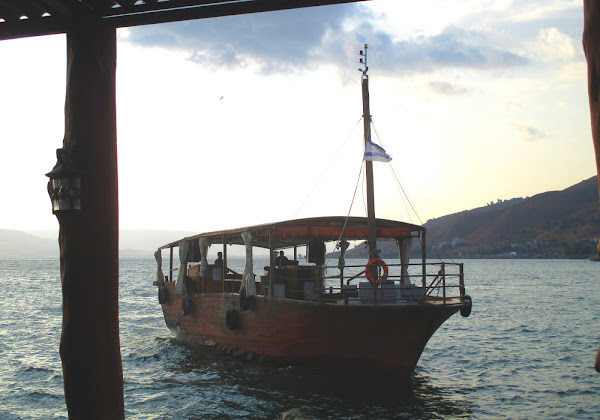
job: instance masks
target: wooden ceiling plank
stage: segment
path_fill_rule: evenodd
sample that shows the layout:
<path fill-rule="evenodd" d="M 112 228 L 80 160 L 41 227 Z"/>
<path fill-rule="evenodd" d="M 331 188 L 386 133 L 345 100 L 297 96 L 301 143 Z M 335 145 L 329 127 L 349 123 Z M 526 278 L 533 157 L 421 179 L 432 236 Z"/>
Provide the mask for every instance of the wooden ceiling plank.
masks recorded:
<path fill-rule="evenodd" d="M 74 20 L 81 16 L 88 15 L 92 10 L 89 6 L 87 1 L 71 0 L 30 0 L 42 4 L 47 8 L 51 10 L 50 14 L 53 16 L 65 21 L 69 19 Z"/>
<path fill-rule="evenodd" d="M 79 4 L 73 4 L 73 1 L 57 0 L 38 0 L 45 4 L 49 8 L 56 12 L 53 16 L 57 15 L 64 16 L 69 16 L 73 15 L 74 7 L 80 8 L 82 6 Z"/>
<path fill-rule="evenodd" d="M 4 9 L 0 6 L 0 25 L 5 25 L 9 22 L 16 21 L 18 21 L 18 17 L 12 10 Z M 0 26 L 0 33 L 2 30 L 2 26 Z"/>
<path fill-rule="evenodd" d="M 45 18 L 40 20 L 30 21 L 22 21 L 20 20 L 9 22 L 0 23 L 0 40 L 5 40 L 36 36 L 51 35 L 58 34 L 66 32 L 66 26 L 64 22 L 58 19 L 52 18 Z"/>
<path fill-rule="evenodd" d="M 202 7 L 215 6 L 224 3 L 231 3 L 231 1 L 225 0 L 171 0 L 158 2 L 157 0 L 144 0 L 144 4 L 136 4 L 137 0 L 132 1 L 130 0 L 125 0 L 118 3 L 134 3 L 130 5 L 123 5 L 123 7 L 119 9 L 114 9 L 110 15 L 125 14 L 145 12 L 152 12 L 192 7 Z"/>
<path fill-rule="evenodd" d="M 48 8 L 42 2 L 35 0 L 20 0 L 19 5 L 19 10 L 22 15 L 26 16 L 30 19 L 42 18 L 45 13 L 49 13 Z"/>
<path fill-rule="evenodd" d="M 117 2 L 121 7 L 122 8 L 126 8 L 134 6 L 137 0 L 116 0 L 116 4 Z"/>
<path fill-rule="evenodd" d="M 5 0 L 0 0 L 0 18 L 4 19 L 7 22 L 14 21 L 18 21 L 22 15 L 17 7 L 16 8 L 14 2 L 9 2 Z"/>
<path fill-rule="evenodd" d="M 105 15 L 106 11 L 111 9 L 114 4 L 114 1 L 108 0 L 84 0 L 83 3 L 89 6 L 91 10 L 93 10 L 95 14 L 101 15 Z"/>
<path fill-rule="evenodd" d="M 221 2 L 217 5 L 190 7 L 182 9 L 174 9 L 162 10 L 161 12 L 135 13 L 128 14 L 116 13 L 110 16 L 105 16 L 106 20 L 116 27 L 127 27 L 141 25 L 200 19 L 272 11 L 327 5 L 357 2 L 362 0 L 255 0 L 251 1 L 238 3 L 229 3 Z"/>

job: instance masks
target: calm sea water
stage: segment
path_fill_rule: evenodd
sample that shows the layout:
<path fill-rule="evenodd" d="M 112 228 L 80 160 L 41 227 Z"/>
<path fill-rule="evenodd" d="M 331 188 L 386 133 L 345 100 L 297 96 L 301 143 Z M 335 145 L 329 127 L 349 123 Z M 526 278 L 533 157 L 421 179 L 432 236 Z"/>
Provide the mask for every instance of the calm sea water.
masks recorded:
<path fill-rule="evenodd" d="M 553 418 L 600 418 L 600 375 L 592 368 L 600 340 L 600 263 L 566 260 L 465 260 L 467 292 L 473 297 L 473 313 L 468 319 L 455 315 L 431 338 L 412 378 L 401 380 L 362 377 L 350 371 L 343 374 L 314 369 L 274 366 L 241 360 L 207 347 L 189 347 L 174 340 L 164 323 L 152 281 L 155 264 L 151 259 L 125 259 L 121 261 L 120 311 L 126 416 L 131 419 L 203 419 L 242 418 L 277 419 L 287 410 L 298 409 L 315 419 L 369 419 L 508 418 L 512 419 Z M 0 324 L 0 419 L 33 419 L 66 418 L 60 358 L 58 352 L 61 323 L 61 293 L 58 260 L 0 260 L 0 283 L 3 301 Z"/>

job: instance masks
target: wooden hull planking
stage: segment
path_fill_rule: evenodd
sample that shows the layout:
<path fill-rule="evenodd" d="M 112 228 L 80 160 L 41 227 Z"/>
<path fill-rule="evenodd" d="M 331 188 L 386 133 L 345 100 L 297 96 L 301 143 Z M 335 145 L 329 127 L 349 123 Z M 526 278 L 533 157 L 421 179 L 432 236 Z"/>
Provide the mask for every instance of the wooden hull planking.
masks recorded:
<path fill-rule="evenodd" d="M 167 299 L 162 308 L 167 326 L 182 338 L 215 344 L 246 355 L 260 357 L 288 363 L 349 369 L 400 376 L 409 376 L 413 371 L 426 344 L 440 325 L 462 307 L 460 303 L 449 305 L 408 303 L 404 304 L 342 305 L 254 296 L 248 310 L 240 312 L 239 295 L 235 293 L 219 293 L 201 294 L 191 298 L 191 311 L 189 315 L 183 315 L 183 296 L 174 296 L 174 283 L 166 283 L 165 287 Z M 232 309 L 239 315 L 239 323 L 235 329 L 228 329 L 226 321 L 226 312 Z"/>

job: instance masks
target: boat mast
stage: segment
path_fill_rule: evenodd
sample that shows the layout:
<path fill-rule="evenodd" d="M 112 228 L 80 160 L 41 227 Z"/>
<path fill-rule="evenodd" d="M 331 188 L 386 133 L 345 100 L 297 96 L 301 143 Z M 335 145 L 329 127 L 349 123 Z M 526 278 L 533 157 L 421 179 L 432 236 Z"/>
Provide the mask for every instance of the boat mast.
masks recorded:
<path fill-rule="evenodd" d="M 368 236 L 369 258 L 379 257 L 376 254 L 376 231 L 375 216 L 374 193 L 373 170 L 373 162 L 367 159 L 366 162 L 367 204 L 368 226 Z M 367 44 L 364 44 L 364 50 L 360 51 L 360 62 L 365 67 L 358 70 L 362 71 L 362 92 L 363 112 L 364 134 L 365 151 L 368 143 L 371 141 L 371 118 L 369 100 L 368 74 L 367 55 Z"/>

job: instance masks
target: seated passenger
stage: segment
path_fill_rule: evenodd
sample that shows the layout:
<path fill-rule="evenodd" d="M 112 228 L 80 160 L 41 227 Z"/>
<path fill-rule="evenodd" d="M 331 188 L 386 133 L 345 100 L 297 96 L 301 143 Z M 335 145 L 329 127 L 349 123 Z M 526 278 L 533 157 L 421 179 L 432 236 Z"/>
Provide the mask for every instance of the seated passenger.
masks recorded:
<path fill-rule="evenodd" d="M 280 253 L 278 257 L 276 258 L 275 263 L 276 267 L 278 268 L 282 268 L 285 266 L 289 265 L 289 261 L 287 257 L 284 255 L 284 251 L 280 251 Z"/>

